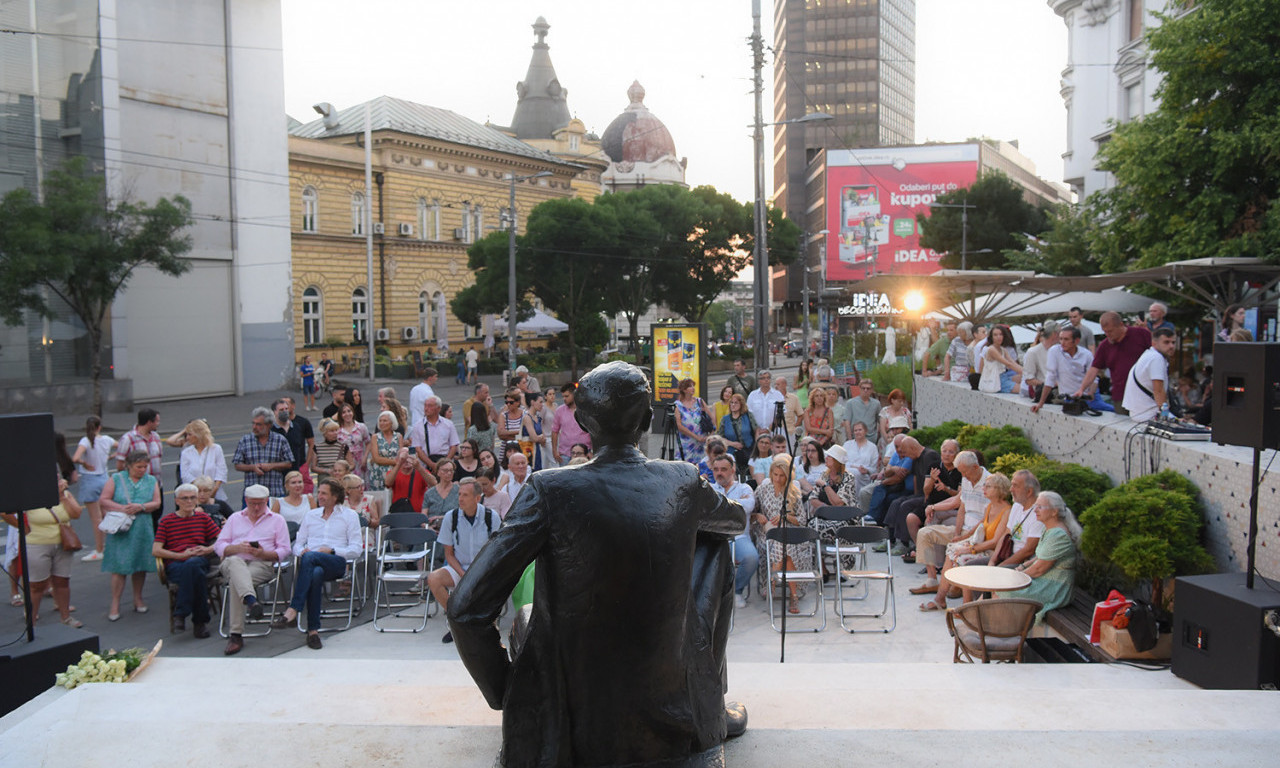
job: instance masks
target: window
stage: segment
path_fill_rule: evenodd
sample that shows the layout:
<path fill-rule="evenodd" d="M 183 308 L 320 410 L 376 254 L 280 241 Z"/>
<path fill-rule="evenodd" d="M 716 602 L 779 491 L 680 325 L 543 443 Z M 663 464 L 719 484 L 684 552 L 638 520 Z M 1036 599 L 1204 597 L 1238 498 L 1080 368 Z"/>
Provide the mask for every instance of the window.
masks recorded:
<path fill-rule="evenodd" d="M 302 196 L 303 209 L 302 214 L 302 231 L 307 232 L 317 232 L 318 195 L 316 190 L 313 186 L 308 186 L 303 189 Z"/>
<path fill-rule="evenodd" d="M 1129 0 L 1129 6 L 1127 38 L 1130 42 L 1137 40 L 1141 37 L 1143 30 L 1143 24 L 1144 0 Z"/>
<path fill-rule="evenodd" d="M 468 202 L 463 204 L 462 224 L 463 236 L 462 240 L 465 244 L 473 242 L 472 215 L 472 205 Z"/>
<path fill-rule="evenodd" d="M 580 137 L 576 134 L 574 134 L 569 137 L 569 150 L 575 152 L 579 150 L 580 144 Z"/>
<path fill-rule="evenodd" d="M 420 292 L 418 299 L 418 314 L 419 334 L 422 341 L 434 340 L 434 330 L 431 315 L 432 304 L 428 294 L 425 290 Z"/>
<path fill-rule="evenodd" d="M 368 337 L 368 302 L 366 290 L 362 287 L 357 287 L 352 292 L 351 300 L 352 312 L 352 325 L 353 339 L 357 341 L 365 341 Z"/>
<path fill-rule="evenodd" d="M 439 206 L 438 201 L 429 202 L 425 197 L 418 199 L 418 220 L 419 238 L 423 240 L 439 240 Z"/>
<path fill-rule="evenodd" d="M 1124 88 L 1124 117 L 1126 122 L 1135 120 L 1143 116 L 1143 88 L 1142 81 L 1140 80 Z"/>
<path fill-rule="evenodd" d="M 322 329 L 321 298 L 319 290 L 313 286 L 309 286 L 304 291 L 302 297 L 302 308 L 304 344 L 308 345 L 322 343 Z"/>
<path fill-rule="evenodd" d="M 483 221 L 483 207 L 476 204 L 472 210 L 471 239 L 467 242 L 473 242 L 484 236 Z"/>
<path fill-rule="evenodd" d="M 362 192 L 357 192 L 352 195 L 351 203 L 352 221 L 352 233 L 355 235 L 365 235 L 365 196 Z"/>

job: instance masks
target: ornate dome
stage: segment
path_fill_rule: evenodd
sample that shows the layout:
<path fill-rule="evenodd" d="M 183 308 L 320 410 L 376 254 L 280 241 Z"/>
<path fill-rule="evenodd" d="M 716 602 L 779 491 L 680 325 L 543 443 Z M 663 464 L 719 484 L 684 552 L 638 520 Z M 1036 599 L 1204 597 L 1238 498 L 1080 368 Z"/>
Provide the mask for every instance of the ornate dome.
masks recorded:
<path fill-rule="evenodd" d="M 623 112 L 611 122 L 603 134 L 602 147 L 612 161 L 636 163 L 641 162 L 654 163 L 665 156 L 675 156 L 676 152 L 673 139 L 664 124 L 643 105 L 645 90 L 636 80 L 628 90 L 629 104 Z"/>

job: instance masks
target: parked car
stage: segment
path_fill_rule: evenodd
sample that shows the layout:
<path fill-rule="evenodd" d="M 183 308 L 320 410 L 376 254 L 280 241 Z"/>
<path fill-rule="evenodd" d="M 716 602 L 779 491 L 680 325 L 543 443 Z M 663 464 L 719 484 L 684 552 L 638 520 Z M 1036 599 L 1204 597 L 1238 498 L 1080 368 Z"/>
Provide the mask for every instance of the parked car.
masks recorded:
<path fill-rule="evenodd" d="M 783 349 L 787 357 L 798 357 L 804 355 L 804 346 L 802 341 L 796 340 L 792 340 L 785 343 Z"/>

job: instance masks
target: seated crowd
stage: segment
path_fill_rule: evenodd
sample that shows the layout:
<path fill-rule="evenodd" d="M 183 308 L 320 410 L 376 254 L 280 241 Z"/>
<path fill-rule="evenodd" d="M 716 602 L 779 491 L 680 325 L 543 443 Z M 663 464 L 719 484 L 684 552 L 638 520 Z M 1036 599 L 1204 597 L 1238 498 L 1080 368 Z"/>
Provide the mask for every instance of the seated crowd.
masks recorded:
<path fill-rule="evenodd" d="M 765 565 L 798 570 L 814 567 L 765 537 L 767 530 L 784 525 L 813 527 L 828 544 L 843 522 L 821 518 L 823 506 L 856 507 L 862 524 L 886 527 L 891 556 L 922 565 L 923 581 L 910 592 L 933 597 L 920 606 L 921 611 L 945 611 L 949 600 L 973 600 L 975 595 L 948 582 L 947 574 L 954 566 L 987 564 L 1024 571 L 1032 578 L 1029 587 L 1000 596 L 1029 597 L 1045 605 L 1037 617 L 1070 602 L 1081 529 L 1057 493 L 1042 490 L 1034 473 L 1023 469 L 1009 477 L 987 471 L 978 452 L 960 450 L 956 440 L 945 440 L 938 451 L 927 447 L 910 435 L 910 415 L 901 392 L 895 389 L 883 406 L 870 379 L 862 377 L 853 396 L 845 400 L 831 380 L 830 369 L 820 365 L 813 380 L 806 382 L 794 421 L 787 419 L 785 388 L 765 370 L 751 378 L 742 369 L 722 391 L 716 432 L 703 434 L 699 410 L 712 411 L 686 388 L 686 403 L 693 413 L 681 418 L 681 437 L 700 450 L 695 462 L 717 491 L 740 502 L 748 511 L 749 524 L 734 543 L 736 604 L 745 605 L 753 589 L 763 594 Z M 1069 370 L 1079 332 L 1069 327 L 1053 334 L 1066 342 L 1042 347 L 1062 356 L 1062 365 L 1054 365 L 1047 389 L 1064 380 L 1052 378 L 1074 371 L 1081 380 L 1089 373 L 1087 365 Z M 1035 360 L 1024 368 L 1012 352 L 1000 351 L 987 358 L 1018 379 L 1027 372 L 1043 375 Z M 797 589 L 792 584 L 787 610 L 798 613 Z M 737 388 L 751 386 L 756 408 Z M 994 342 L 1003 347 L 1004 328 L 994 334 Z M 823 563 L 830 578 L 836 564 Z M 765 399 L 770 380 L 774 397 Z M 966 331 L 952 327 L 957 339 Z M 1044 378 L 1032 383 L 1044 387 Z"/>

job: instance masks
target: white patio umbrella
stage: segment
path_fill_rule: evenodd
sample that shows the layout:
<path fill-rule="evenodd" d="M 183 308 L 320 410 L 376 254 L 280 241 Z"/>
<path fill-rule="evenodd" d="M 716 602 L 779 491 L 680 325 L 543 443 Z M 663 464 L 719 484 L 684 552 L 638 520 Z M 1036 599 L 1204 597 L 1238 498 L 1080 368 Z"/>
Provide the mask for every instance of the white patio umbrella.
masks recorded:
<path fill-rule="evenodd" d="M 1102 312 L 1111 310 L 1123 313 L 1142 313 L 1151 305 L 1152 299 L 1120 289 L 1110 289 L 1094 292 L 1075 291 L 1056 295 L 1035 293 L 1024 291 L 1009 291 L 980 295 L 928 314 L 936 319 L 959 318 L 976 319 L 982 322 L 992 319 L 1015 319 L 1025 317 L 1064 315 L 1073 307 L 1079 307 L 1086 312 Z"/>
<path fill-rule="evenodd" d="M 526 320 L 518 322 L 516 328 L 518 332 L 534 333 L 540 335 L 559 333 L 568 330 L 568 325 L 548 315 L 540 310 L 535 310 L 534 315 Z M 505 318 L 495 317 L 493 324 L 494 332 L 505 333 L 507 328 L 507 322 Z"/>

